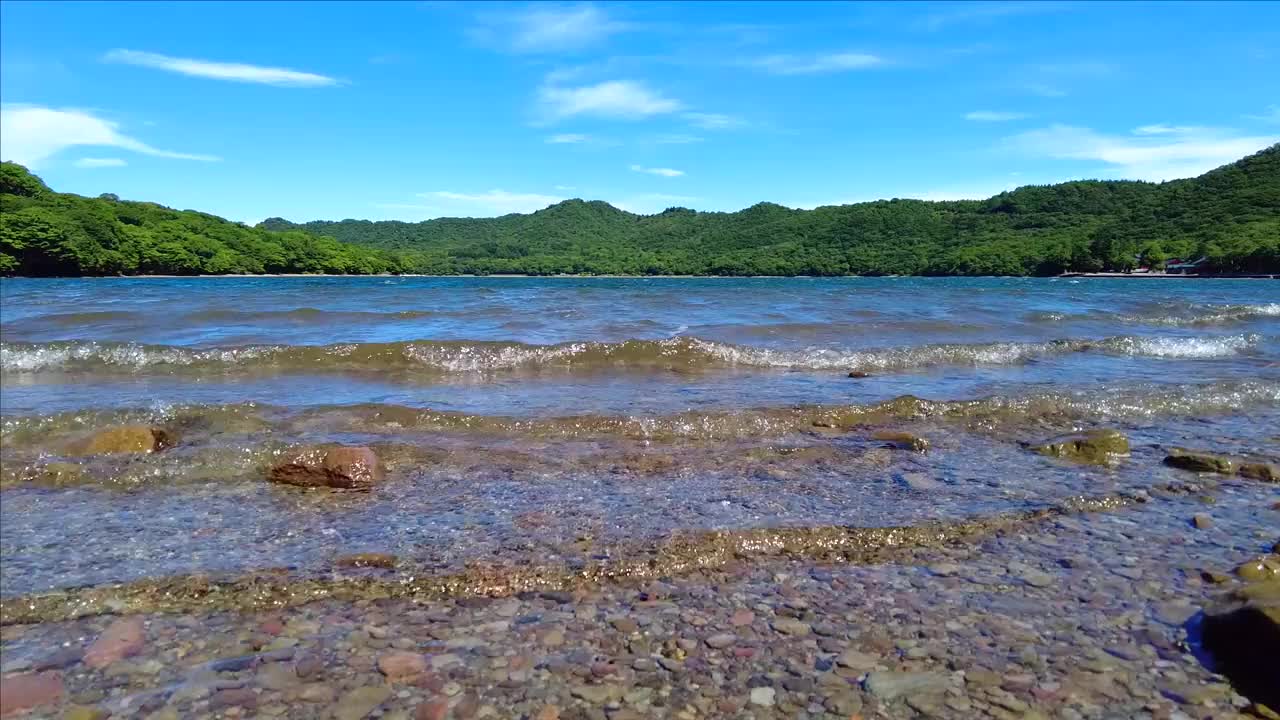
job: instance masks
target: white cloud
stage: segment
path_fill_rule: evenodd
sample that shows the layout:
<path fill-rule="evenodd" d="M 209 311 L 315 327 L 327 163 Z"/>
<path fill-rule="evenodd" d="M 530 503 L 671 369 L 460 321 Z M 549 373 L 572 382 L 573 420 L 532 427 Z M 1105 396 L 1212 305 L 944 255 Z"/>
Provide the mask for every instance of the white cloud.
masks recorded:
<path fill-rule="evenodd" d="M 783 54 L 770 55 L 750 60 L 745 64 L 776 75 L 793 75 L 827 73 L 870 68 L 884 64 L 884 60 L 878 56 L 864 53 L 844 52 L 802 56 Z"/>
<path fill-rule="evenodd" d="M 545 86 L 539 89 L 539 102 L 544 113 L 553 120 L 583 115 L 625 119 L 635 119 L 674 112 L 680 109 L 682 105 L 678 100 L 666 97 L 638 82 L 621 80 L 579 87 L 567 87 Z"/>
<path fill-rule="evenodd" d="M 462 208 L 479 209 L 490 215 L 501 215 L 513 213 L 529 213 L 563 201 L 562 197 L 532 193 L 514 193 L 499 189 L 495 189 L 484 193 L 472 194 L 449 191 L 438 191 L 418 194 L 421 198 L 443 201 L 447 204 Z"/>
<path fill-rule="evenodd" d="M 95 168 L 122 167 L 128 165 L 125 160 L 118 158 L 96 158 L 86 157 L 74 161 L 73 166 L 81 168 Z"/>
<path fill-rule="evenodd" d="M 655 137 L 652 141 L 657 144 L 691 144 L 704 141 L 702 137 L 686 134 L 663 134 Z"/>
<path fill-rule="evenodd" d="M 116 123 L 98 118 L 85 111 L 72 109 L 60 110 L 36 106 L 20 105 L 0 108 L 0 157 L 31 167 L 35 167 L 65 148 L 80 146 L 113 147 L 158 157 L 202 161 L 219 161 L 216 156 L 182 153 L 159 149 L 119 132 Z"/>
<path fill-rule="evenodd" d="M 1026 132 L 1008 139 L 1008 147 L 1031 155 L 1059 159 L 1090 160 L 1105 163 L 1113 176 L 1128 179 L 1159 181 L 1195 176 L 1263 149 L 1280 141 L 1280 136 L 1239 136 L 1229 130 L 1208 128 L 1157 126 L 1145 126 L 1131 135 L 1108 135 L 1086 128 L 1063 125 L 1053 125 L 1048 128 Z M 1154 129 L 1156 133 L 1139 131 Z"/>
<path fill-rule="evenodd" d="M 743 126 L 747 123 L 740 118 L 729 115 L 714 113 L 687 112 L 681 116 L 695 126 L 704 129 L 712 130 L 719 129 L 729 129 Z"/>
<path fill-rule="evenodd" d="M 1031 115 L 1025 113 L 1017 112 L 985 111 L 976 111 L 965 114 L 965 119 L 978 122 L 1005 122 L 1019 120 L 1028 118 Z"/>
<path fill-rule="evenodd" d="M 340 81 L 328 76 L 282 68 L 267 67 L 238 63 L 228 63 L 194 59 L 172 57 L 154 53 L 117 49 L 109 52 L 104 56 L 103 61 L 129 64 L 192 76 L 239 82 L 254 83 L 283 87 L 316 87 L 336 85 Z"/>
<path fill-rule="evenodd" d="M 549 144 L 580 144 L 590 142 L 591 138 L 583 134 L 558 134 L 547 137 L 545 142 Z"/>
<path fill-rule="evenodd" d="M 526 10 L 514 13 L 486 13 L 478 17 L 479 25 L 471 29 L 472 35 L 482 42 L 518 53 L 552 53 L 578 50 L 598 45 L 613 35 L 634 29 L 634 25 L 614 19 L 596 5 L 557 6 L 548 4 L 532 6 Z"/>
<path fill-rule="evenodd" d="M 1280 123 L 1280 105 L 1270 105 L 1263 114 L 1253 114 L 1245 115 L 1246 119 L 1254 120 L 1258 121 L 1276 123 Z"/>
<path fill-rule="evenodd" d="M 1021 2 L 1005 0 L 1000 2 L 946 3 L 942 4 L 945 10 L 928 14 L 922 18 L 918 24 L 923 30 L 936 31 L 955 23 L 974 23 L 985 24 L 1003 17 L 1058 11 L 1069 7 L 1070 3 L 1038 1 L 1034 2 Z"/>
<path fill-rule="evenodd" d="M 1033 83 L 1024 84 L 1024 89 L 1031 93 L 1042 97 L 1053 98 L 1058 98 L 1068 96 L 1067 92 L 1055 86 L 1042 83 Z"/>
<path fill-rule="evenodd" d="M 634 164 L 629 166 L 631 170 L 635 172 L 651 174 L 659 176 L 671 178 L 678 177 L 685 175 L 684 171 L 667 168 L 656 167 L 652 168 Z"/>
<path fill-rule="evenodd" d="M 560 185 L 555 185 L 553 189 L 560 191 L 571 191 L 576 190 L 576 186 Z"/>
<path fill-rule="evenodd" d="M 1151 125 L 1145 125 L 1134 129 L 1133 133 L 1137 135 L 1186 135 L 1200 133 L 1210 133 L 1215 131 L 1211 128 L 1196 126 L 1173 126 L 1165 124 L 1153 124 Z"/>

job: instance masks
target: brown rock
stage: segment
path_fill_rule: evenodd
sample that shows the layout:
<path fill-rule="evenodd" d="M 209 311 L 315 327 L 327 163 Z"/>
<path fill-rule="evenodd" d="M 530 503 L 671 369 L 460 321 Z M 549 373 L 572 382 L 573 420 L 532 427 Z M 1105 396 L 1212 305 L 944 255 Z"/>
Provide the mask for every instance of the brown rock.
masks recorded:
<path fill-rule="evenodd" d="M 444 720 L 448 715 L 450 709 L 448 701 L 443 699 L 429 700 L 417 706 L 414 715 L 415 720 Z"/>
<path fill-rule="evenodd" d="M 382 467 L 376 454 L 368 447 L 336 447 L 328 449 L 318 448 L 305 449 L 294 454 L 285 461 L 271 468 L 268 477 L 273 482 L 306 487 L 327 487 L 341 489 L 368 489 L 383 477 Z"/>
<path fill-rule="evenodd" d="M 1175 448 L 1164 459 L 1163 463 L 1167 466 L 1196 472 L 1209 472 L 1223 474 L 1231 474 L 1235 472 L 1235 465 L 1232 459 L 1214 454 Z"/>
<path fill-rule="evenodd" d="M 905 431 L 878 430 L 872 433 L 872 439 L 885 442 L 896 449 L 905 449 L 920 452 L 926 452 L 930 445 L 928 439 Z"/>
<path fill-rule="evenodd" d="M 862 379 L 867 378 L 872 376 L 872 374 L 868 372 L 859 370 L 849 371 L 848 376 L 849 378 L 858 379 Z"/>
<path fill-rule="evenodd" d="M 157 452 L 172 445 L 171 439 L 162 428 L 142 425 L 126 425 L 101 430 L 71 445 L 68 449 L 68 455 L 122 454 L 127 453 L 148 453 Z"/>
<path fill-rule="evenodd" d="M 249 688 L 228 688 L 217 691 L 209 698 L 209 706 L 212 710 L 235 706 L 247 708 L 255 708 L 257 703 L 257 694 Z"/>
<path fill-rule="evenodd" d="M 145 642 L 145 631 L 141 617 L 131 617 L 114 620 L 85 652 L 83 660 L 85 664 L 93 668 L 101 668 L 141 651 Z"/>
<path fill-rule="evenodd" d="M 390 679 L 395 680 L 414 677 L 427 671 L 427 660 L 422 654 L 404 651 L 393 651 L 383 654 L 378 658 L 377 665 L 379 671 Z"/>
<path fill-rule="evenodd" d="M 1209 529 L 1213 527 L 1214 523 L 1211 517 L 1205 514 L 1195 514 L 1192 519 L 1192 524 L 1198 529 Z"/>
<path fill-rule="evenodd" d="M 1265 482 L 1280 483 L 1280 467 L 1274 464 L 1257 462 L 1255 463 L 1242 463 L 1238 470 L 1238 474 L 1244 477 Z"/>
<path fill-rule="evenodd" d="M 755 619 L 755 614 L 751 610 L 743 609 L 737 609 L 730 618 L 730 624 L 736 627 L 740 627 L 749 625 L 753 623 Z"/>
<path fill-rule="evenodd" d="M 395 567 L 398 560 L 395 555 L 383 553 L 358 553 L 338 557 L 335 563 L 338 567 L 347 568 L 376 568 L 391 569 Z"/>
<path fill-rule="evenodd" d="M 35 708 L 59 702 L 65 692 L 61 676 L 57 673 L 31 673 L 0 678 L 0 717 L 13 717 Z"/>
<path fill-rule="evenodd" d="M 535 716 L 535 720 L 559 720 L 560 716 L 560 709 L 554 705 L 544 705 Z"/>

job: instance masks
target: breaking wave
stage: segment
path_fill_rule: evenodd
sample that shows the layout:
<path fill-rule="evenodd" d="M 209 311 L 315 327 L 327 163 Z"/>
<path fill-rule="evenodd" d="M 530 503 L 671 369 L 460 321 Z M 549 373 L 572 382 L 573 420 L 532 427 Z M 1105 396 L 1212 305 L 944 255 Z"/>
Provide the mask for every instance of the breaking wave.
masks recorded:
<path fill-rule="evenodd" d="M 576 342 L 551 345 L 535 345 L 507 342 L 441 342 L 359 343 L 318 346 L 265 345 L 207 348 L 104 342 L 0 343 L 0 369 L 7 373 L 51 371 L 168 371 L 199 370 L 287 372 L 380 371 L 438 374 L 501 372 L 505 371 L 700 370 L 742 367 L 812 370 L 900 371 L 939 366 L 1006 365 L 1081 352 L 1160 358 L 1202 359 L 1233 356 L 1254 347 L 1261 338 L 1255 334 L 1205 337 L 1163 337 L 1125 336 L 1094 340 L 1075 339 L 1040 342 L 1008 342 L 911 346 L 855 351 L 826 348 L 787 350 L 723 343 L 691 337 L 615 342 Z"/>

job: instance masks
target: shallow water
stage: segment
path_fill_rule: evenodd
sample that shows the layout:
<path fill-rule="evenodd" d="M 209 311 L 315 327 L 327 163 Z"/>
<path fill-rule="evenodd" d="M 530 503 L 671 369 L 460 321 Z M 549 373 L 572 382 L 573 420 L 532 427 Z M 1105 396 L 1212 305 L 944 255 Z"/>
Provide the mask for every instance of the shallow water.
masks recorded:
<path fill-rule="evenodd" d="M 335 556 L 356 552 L 389 552 L 429 572 L 455 572 L 481 561 L 520 565 L 610 561 L 683 532 L 777 528 L 916 526 L 1053 507 L 1076 497 L 1138 492 L 1181 475 L 1159 464 L 1168 446 L 1201 447 L 1274 462 L 1280 442 L 1280 287 L 1269 281 L 976 279 L 195 278 L 193 279 L 2 280 L 0 542 L 6 564 L 3 596 L 138 579 L 283 568 L 312 578 L 330 570 Z M 367 494 L 308 491 L 268 484 L 265 471 L 289 447 L 324 443 L 371 444 L 389 468 L 386 481 Z M 1063 432 L 1104 425 L 1127 433 L 1134 452 L 1111 466 L 1086 466 L 1043 457 L 1024 447 Z M 176 445 L 149 456 L 71 457 L 75 442 L 104 427 L 139 422 L 162 426 Z M 928 438 L 928 453 L 888 448 L 871 435 L 889 427 Z M 74 479 L 47 469 L 63 460 L 79 467 Z"/>

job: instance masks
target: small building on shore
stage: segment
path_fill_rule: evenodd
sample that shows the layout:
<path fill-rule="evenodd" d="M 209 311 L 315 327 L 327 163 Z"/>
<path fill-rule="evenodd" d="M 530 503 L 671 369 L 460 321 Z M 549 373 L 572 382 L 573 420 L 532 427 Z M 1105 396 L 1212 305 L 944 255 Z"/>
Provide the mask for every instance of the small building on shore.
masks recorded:
<path fill-rule="evenodd" d="M 1165 270 L 1165 274 L 1179 274 L 1183 275 L 1192 274 L 1198 274 L 1208 262 L 1205 256 L 1193 261 L 1186 261 L 1178 259 L 1173 259 L 1166 263 Z"/>

